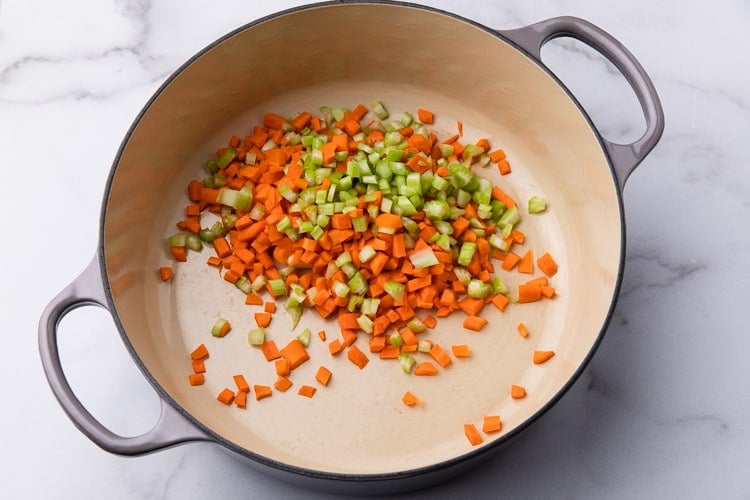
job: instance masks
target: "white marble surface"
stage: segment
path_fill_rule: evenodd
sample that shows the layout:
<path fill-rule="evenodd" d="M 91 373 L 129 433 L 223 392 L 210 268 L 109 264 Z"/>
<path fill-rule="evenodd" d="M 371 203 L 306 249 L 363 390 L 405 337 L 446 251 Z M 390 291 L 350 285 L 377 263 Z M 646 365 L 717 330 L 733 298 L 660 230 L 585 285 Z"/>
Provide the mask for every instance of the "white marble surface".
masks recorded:
<path fill-rule="evenodd" d="M 750 498 L 750 373 L 747 368 L 750 340 L 746 317 L 750 304 L 750 202 L 750 4 L 742 0 L 659 2 L 518 1 L 432 0 L 424 3 L 454 12 L 493 27 L 512 28 L 557 15 L 576 15 L 594 22 L 621 40 L 640 60 L 654 80 L 664 104 L 668 124 L 661 143 L 629 179 L 624 196 L 628 227 L 626 267 L 620 299 L 610 328 L 593 362 L 562 401 L 501 453 L 469 475 L 435 489 L 410 494 L 420 498 Z M 189 2 L 170 0 L 103 0 L 95 2 L 56 2 L 49 0 L 0 0 L 0 191 L 5 213 L 0 289 L 3 342 L 0 453 L 0 495 L 4 498 L 325 498 L 257 474 L 212 444 L 192 444 L 137 458 L 121 458 L 98 449 L 75 428 L 56 403 L 43 375 L 37 351 L 36 324 L 43 308 L 89 261 L 96 246 L 101 198 L 109 168 L 124 133 L 145 101 L 184 60 L 224 33 L 254 19 L 303 2 L 294 0 Z M 90 308 L 71 313 L 61 325 L 61 352 L 72 383 L 86 406 L 115 432 L 133 435 L 148 429 L 159 412 L 156 397 L 130 360 L 106 312 Z M 607 138 L 632 141 L 644 128 L 639 110 L 622 79 L 582 46 L 567 40 L 548 45 L 543 56 L 581 100 Z"/>

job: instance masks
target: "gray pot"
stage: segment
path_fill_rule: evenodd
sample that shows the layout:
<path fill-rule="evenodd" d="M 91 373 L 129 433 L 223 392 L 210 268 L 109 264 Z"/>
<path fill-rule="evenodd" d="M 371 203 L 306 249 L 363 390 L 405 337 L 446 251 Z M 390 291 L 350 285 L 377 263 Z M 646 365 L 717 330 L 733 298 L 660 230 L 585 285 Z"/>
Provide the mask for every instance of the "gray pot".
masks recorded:
<path fill-rule="evenodd" d="M 334 2 L 293 9 L 255 21 L 214 42 L 175 72 L 144 107 L 126 136 L 112 166 L 103 201 L 98 249 L 90 265 L 48 305 L 40 321 L 40 353 L 53 392 L 76 426 L 97 445 L 115 454 L 139 455 L 190 441 L 214 441 L 260 470 L 303 486 L 349 493 L 384 493 L 421 487 L 448 478 L 499 449 L 549 409 L 577 379 L 603 337 L 617 297 L 626 252 L 621 191 L 628 176 L 658 142 L 664 127 L 664 114 L 652 82 L 634 57 L 610 35 L 580 18 L 559 17 L 510 31 L 496 31 L 439 10 L 393 2 Z M 489 315 L 491 330 L 475 337 L 477 357 L 441 380 L 419 386 L 426 404 L 419 412 L 406 412 L 392 393 L 404 385 L 404 375 L 378 362 L 359 372 L 344 358 L 330 358 L 323 343 L 310 348 L 335 374 L 335 384 L 311 400 L 281 394 L 270 404 L 255 404 L 243 414 L 215 404 L 216 389 L 243 365 L 261 380 L 269 367 L 253 365 L 242 333 L 212 343 L 210 381 L 199 389 L 187 385 L 188 353 L 206 338 L 216 313 L 251 316 L 240 300 L 198 258 L 178 267 L 176 278 L 167 286 L 159 281 L 154 270 L 169 261 L 163 243 L 185 204 L 184 185 L 199 173 L 203 160 L 232 133 L 259 121 L 265 110 L 290 115 L 325 104 L 354 106 L 381 98 L 392 110 L 432 109 L 446 129 L 462 119 L 467 137 L 489 137 L 506 149 L 514 164 L 513 189 L 520 200 L 539 193 L 552 202 L 552 209 L 527 229 L 529 237 L 555 252 L 562 269 L 555 279 L 561 294 L 554 300 Z M 98 305 L 109 310 L 134 361 L 161 397 L 162 415 L 153 429 L 138 437 L 120 437 L 102 426 L 75 397 L 61 369 L 57 343 L 57 324 L 68 311 L 83 305 Z M 616 144 L 602 138 L 583 109 L 561 82 L 540 62 L 540 49 L 548 40 L 565 35 L 591 45 L 613 63 L 631 83 L 648 122 L 645 134 L 632 144 Z M 504 430 L 475 448 L 467 444 L 461 424 L 489 412 L 501 414 Z M 555 349 L 554 361 L 538 367 L 517 353 L 546 348 Z M 433 334 L 446 341 L 460 329 L 460 317 L 441 321 Z M 526 339 L 504 334 L 522 320 L 533 318 L 535 334 Z M 522 380 L 530 394 L 520 403 L 509 398 L 507 387 Z M 290 323 L 275 319 L 270 335 L 289 336 Z M 306 327 L 333 329 L 332 325 L 306 314 Z"/>

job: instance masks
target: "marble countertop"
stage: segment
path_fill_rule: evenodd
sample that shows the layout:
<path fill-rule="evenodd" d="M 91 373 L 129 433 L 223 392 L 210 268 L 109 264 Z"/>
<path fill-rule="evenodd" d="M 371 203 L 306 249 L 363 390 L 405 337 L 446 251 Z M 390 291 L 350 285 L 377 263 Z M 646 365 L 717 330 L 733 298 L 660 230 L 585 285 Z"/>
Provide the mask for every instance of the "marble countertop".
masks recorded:
<path fill-rule="evenodd" d="M 623 195 L 628 226 L 626 264 L 618 305 L 604 341 L 583 376 L 553 409 L 500 453 L 469 474 L 433 489 L 410 494 L 417 498 L 750 498 L 750 373 L 747 368 L 750 336 L 743 314 L 750 309 L 750 83 L 749 44 L 750 4 L 741 0 L 691 1 L 675 4 L 638 0 L 627 2 L 430 0 L 422 3 L 450 11 L 495 28 L 513 28 L 558 15 L 575 15 L 592 21 L 619 39 L 637 56 L 654 81 L 663 102 L 668 124 L 661 142 L 628 181 Z M 129 125 L 151 94 L 182 62 L 219 36 L 254 19 L 304 2 L 298 0 L 186 2 L 171 0 L 105 0 L 94 2 L 54 2 L 50 0 L 0 0 L 0 163 L 5 176 L 0 186 L 6 217 L 0 284 L 3 340 L 0 475 L 4 498 L 329 498 L 269 478 L 247 467 L 213 444 L 191 444 L 136 458 L 119 457 L 100 450 L 78 431 L 56 403 L 43 374 L 38 354 L 37 323 L 44 305 L 88 264 L 96 247 L 102 194 L 112 159 Z M 150 428 L 160 411 L 156 396 L 127 354 L 107 312 L 89 307 L 67 315 L 60 328 L 60 348 L 65 370 L 84 404 L 113 431 L 132 436 Z M 582 102 L 603 134 L 612 140 L 633 141 L 644 128 L 641 112 L 622 77 L 580 43 L 560 39 L 547 45 L 542 56 Z"/>

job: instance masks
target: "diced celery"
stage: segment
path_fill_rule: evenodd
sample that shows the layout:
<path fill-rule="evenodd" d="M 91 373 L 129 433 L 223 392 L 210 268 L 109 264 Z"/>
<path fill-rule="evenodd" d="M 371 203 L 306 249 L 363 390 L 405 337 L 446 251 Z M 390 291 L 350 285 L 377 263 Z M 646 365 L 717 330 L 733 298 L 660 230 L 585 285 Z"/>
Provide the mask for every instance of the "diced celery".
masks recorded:
<path fill-rule="evenodd" d="M 228 320 L 221 318 L 217 320 L 216 321 L 211 330 L 211 334 L 216 337 L 221 337 L 225 334 L 222 334 L 222 330 L 224 327 L 228 322 Z"/>
<path fill-rule="evenodd" d="M 311 336 L 311 330 L 308 328 L 304 328 L 296 337 L 296 338 L 304 347 L 308 347 L 310 342 Z"/>
<path fill-rule="evenodd" d="M 533 195 L 528 201 L 528 213 L 532 214 L 533 213 L 538 213 L 542 212 L 546 210 L 546 201 L 540 197 Z"/>
<path fill-rule="evenodd" d="M 259 327 L 260 328 L 251 329 L 248 333 L 248 343 L 253 346 L 258 346 L 262 345 L 265 341 L 265 328 Z"/>
<path fill-rule="evenodd" d="M 401 368 L 403 372 L 407 374 L 411 373 L 411 372 L 414 367 L 416 363 L 416 359 L 409 354 L 405 353 L 401 353 L 398 357 L 398 361 Z"/>

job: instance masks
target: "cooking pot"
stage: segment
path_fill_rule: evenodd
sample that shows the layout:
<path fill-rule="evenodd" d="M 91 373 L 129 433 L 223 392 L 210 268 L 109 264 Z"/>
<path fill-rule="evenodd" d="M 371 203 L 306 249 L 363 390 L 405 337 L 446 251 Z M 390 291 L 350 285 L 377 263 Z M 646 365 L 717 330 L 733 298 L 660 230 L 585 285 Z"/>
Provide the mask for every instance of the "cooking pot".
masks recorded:
<path fill-rule="evenodd" d="M 352 493 L 380 493 L 420 487 L 447 478 L 495 452 L 549 409 L 575 381 L 596 351 L 615 307 L 625 257 L 625 229 L 621 192 L 630 173 L 656 145 L 663 131 L 664 117 L 657 93 L 641 65 L 619 42 L 594 25 L 574 17 L 558 17 L 518 29 L 498 31 L 437 9 L 397 2 L 326 2 L 289 10 L 253 22 L 216 41 L 180 67 L 146 104 L 123 140 L 107 182 L 102 207 L 98 248 L 89 266 L 50 303 L 39 320 L 40 357 L 53 392 L 75 425 L 101 448 L 120 455 L 137 455 L 192 441 L 214 441 L 262 471 L 305 486 Z M 322 363 L 334 373 L 333 383 L 309 399 L 286 393 L 249 404 L 246 411 L 217 404 L 216 395 L 241 370 L 254 384 L 272 381 L 272 363 L 262 363 L 243 333 L 254 325 L 243 295 L 216 276 L 200 257 L 178 265 L 172 283 L 161 283 L 155 270 L 171 261 L 164 243 L 186 205 L 185 185 L 200 174 L 205 161 L 231 134 L 251 128 L 268 110 L 288 117 L 323 105 L 351 107 L 379 99 L 393 111 L 428 108 L 436 114 L 435 129 L 446 136 L 454 133 L 457 120 L 464 122 L 464 138 L 486 138 L 506 151 L 514 171 L 505 179 L 493 168 L 483 173 L 522 201 L 535 194 L 549 201 L 547 212 L 536 216 L 524 215 L 521 227 L 537 251 L 551 251 L 561 268 L 552 280 L 558 295 L 550 300 L 482 312 L 491 322 L 481 334 L 461 329 L 462 313 L 441 320 L 430 336 L 443 345 L 471 343 L 473 358 L 457 361 L 437 377 L 411 377 L 377 359 L 361 371 L 343 356 L 331 357 L 324 342 L 310 342 L 311 362 L 299 368 L 298 384 L 314 382 L 314 370 Z M 137 437 L 121 437 L 101 425 L 75 397 L 62 371 L 57 345 L 57 324 L 70 310 L 83 305 L 98 305 L 110 311 L 127 350 L 161 398 L 161 416 L 153 429 Z M 597 50 L 619 69 L 634 89 L 648 125 L 642 137 L 631 144 L 615 144 L 602 137 L 576 99 L 540 60 L 540 49 L 548 40 L 563 36 L 581 40 Z M 503 430 L 485 436 L 482 445 L 471 446 L 463 434 L 464 423 L 480 423 L 483 415 L 501 415 Z M 208 374 L 204 386 L 189 386 L 190 352 L 201 343 L 209 345 Z M 268 333 L 280 343 L 297 332 L 281 310 Z M 217 316 L 232 318 L 233 332 L 220 340 L 207 333 Z M 299 325 L 336 334 L 337 326 L 307 312 Z M 420 408 L 406 408 L 399 398 L 409 388 L 425 402 Z M 556 356 L 541 366 L 529 362 L 533 350 L 553 350 Z M 511 399 L 508 388 L 515 383 L 528 391 L 524 399 Z M 519 321 L 531 327 L 527 339 L 514 332 Z M 507 276 L 512 287 L 520 278 Z"/>

